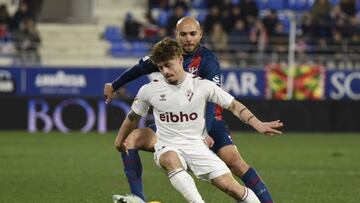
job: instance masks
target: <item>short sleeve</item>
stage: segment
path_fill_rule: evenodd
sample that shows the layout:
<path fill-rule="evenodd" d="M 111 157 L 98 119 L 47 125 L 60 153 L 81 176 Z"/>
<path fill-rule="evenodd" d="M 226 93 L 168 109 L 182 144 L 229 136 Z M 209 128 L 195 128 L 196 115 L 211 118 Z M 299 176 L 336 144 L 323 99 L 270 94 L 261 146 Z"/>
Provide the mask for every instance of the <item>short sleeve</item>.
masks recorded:
<path fill-rule="evenodd" d="M 139 91 L 132 104 L 131 109 L 137 114 L 143 117 L 146 116 L 150 107 L 150 105 L 148 101 L 148 98 L 145 86 L 143 86 Z"/>
<path fill-rule="evenodd" d="M 225 91 L 219 87 L 214 83 L 209 81 L 204 80 L 207 84 L 206 83 L 207 88 L 206 88 L 208 95 L 208 101 L 219 105 L 224 108 L 228 108 L 231 103 L 234 99 L 234 97 L 230 94 Z"/>

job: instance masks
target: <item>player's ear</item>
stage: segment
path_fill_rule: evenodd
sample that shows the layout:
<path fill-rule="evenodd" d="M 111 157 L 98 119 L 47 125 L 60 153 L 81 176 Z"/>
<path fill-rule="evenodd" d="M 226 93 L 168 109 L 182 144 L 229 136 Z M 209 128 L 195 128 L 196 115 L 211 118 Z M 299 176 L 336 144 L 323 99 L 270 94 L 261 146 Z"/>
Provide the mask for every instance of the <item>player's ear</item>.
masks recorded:
<path fill-rule="evenodd" d="M 180 55 L 179 58 L 180 63 L 183 64 L 183 55 Z"/>

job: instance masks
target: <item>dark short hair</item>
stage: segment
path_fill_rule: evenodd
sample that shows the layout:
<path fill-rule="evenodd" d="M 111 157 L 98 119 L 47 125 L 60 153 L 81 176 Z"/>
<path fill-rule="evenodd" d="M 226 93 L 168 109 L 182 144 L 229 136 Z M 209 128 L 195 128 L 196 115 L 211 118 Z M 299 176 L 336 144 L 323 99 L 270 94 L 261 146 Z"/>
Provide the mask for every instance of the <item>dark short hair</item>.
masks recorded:
<path fill-rule="evenodd" d="M 152 63 L 157 64 L 171 60 L 182 55 L 183 54 L 183 50 L 180 44 L 175 40 L 168 37 L 167 37 L 162 40 L 154 45 L 150 52 L 150 59 Z"/>

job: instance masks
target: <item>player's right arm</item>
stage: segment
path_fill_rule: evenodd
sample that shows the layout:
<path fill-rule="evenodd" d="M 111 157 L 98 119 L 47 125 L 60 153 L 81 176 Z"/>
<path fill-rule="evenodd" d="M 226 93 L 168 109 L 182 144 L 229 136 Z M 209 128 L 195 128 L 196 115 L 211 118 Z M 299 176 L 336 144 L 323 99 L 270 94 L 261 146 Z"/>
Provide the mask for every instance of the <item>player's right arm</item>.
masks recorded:
<path fill-rule="evenodd" d="M 141 116 L 137 114 L 132 110 L 127 114 L 127 115 L 120 128 L 118 132 L 117 136 L 115 140 L 115 146 L 119 151 L 128 153 L 127 147 L 125 143 L 124 142 L 130 133 L 137 127 L 138 123 L 141 118 Z"/>
<path fill-rule="evenodd" d="M 130 68 L 125 71 L 111 83 L 106 83 L 104 86 L 104 91 L 105 101 L 106 103 L 110 103 L 112 99 L 113 98 L 114 98 L 118 89 L 128 83 L 144 75 L 159 71 L 158 70 L 158 69 L 150 60 L 148 56 L 145 56 L 147 57 L 142 58 L 137 64 Z"/>
<path fill-rule="evenodd" d="M 117 136 L 115 140 L 115 147 L 120 151 L 128 153 L 127 152 L 126 143 L 124 143 L 129 134 L 137 127 L 139 121 L 143 116 L 147 115 L 148 109 L 149 111 L 150 105 L 148 101 L 149 93 L 149 91 L 145 89 L 147 85 L 143 85 L 140 89 L 131 107 L 131 111 L 128 113 L 119 130 Z"/>

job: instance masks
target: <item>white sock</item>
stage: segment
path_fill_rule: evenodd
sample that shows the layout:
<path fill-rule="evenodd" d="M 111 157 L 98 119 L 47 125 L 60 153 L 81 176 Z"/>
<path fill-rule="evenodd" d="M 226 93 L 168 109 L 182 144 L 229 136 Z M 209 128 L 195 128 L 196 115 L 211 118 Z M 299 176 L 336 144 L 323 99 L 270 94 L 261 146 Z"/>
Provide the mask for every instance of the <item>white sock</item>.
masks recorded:
<path fill-rule="evenodd" d="M 239 203 L 260 203 L 260 201 L 253 191 L 250 189 L 246 187 L 245 186 L 245 191 L 244 195 L 241 200 L 236 201 Z"/>
<path fill-rule="evenodd" d="M 168 177 L 169 177 L 171 183 L 176 190 L 181 193 L 186 200 L 190 203 L 204 203 L 204 201 L 198 191 L 194 181 L 190 175 L 183 169 L 176 169 L 168 173 Z"/>

